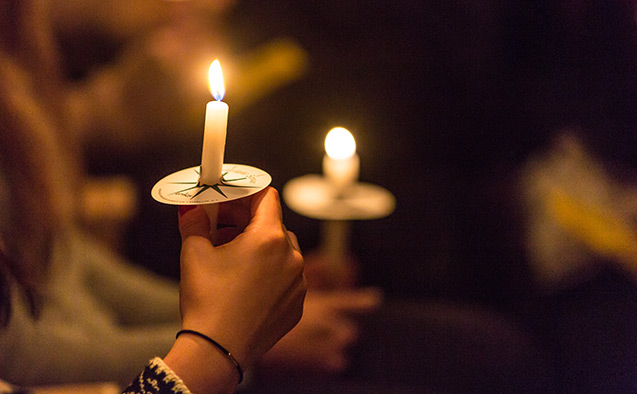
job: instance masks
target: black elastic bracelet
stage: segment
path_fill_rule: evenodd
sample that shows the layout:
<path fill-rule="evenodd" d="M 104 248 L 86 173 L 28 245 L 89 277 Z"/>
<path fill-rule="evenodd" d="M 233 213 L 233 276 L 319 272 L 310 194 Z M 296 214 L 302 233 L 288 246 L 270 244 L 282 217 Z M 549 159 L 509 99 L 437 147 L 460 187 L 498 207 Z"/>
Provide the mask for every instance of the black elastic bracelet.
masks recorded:
<path fill-rule="evenodd" d="M 176 337 L 177 338 L 182 334 L 192 334 L 197 336 L 207 341 L 213 345 L 217 348 L 230 360 L 237 370 L 239 375 L 239 379 L 238 383 L 240 384 L 243 379 L 243 371 L 238 362 L 231 353 L 227 349 L 211 338 L 199 332 L 192 330 L 184 329 L 177 332 Z"/>

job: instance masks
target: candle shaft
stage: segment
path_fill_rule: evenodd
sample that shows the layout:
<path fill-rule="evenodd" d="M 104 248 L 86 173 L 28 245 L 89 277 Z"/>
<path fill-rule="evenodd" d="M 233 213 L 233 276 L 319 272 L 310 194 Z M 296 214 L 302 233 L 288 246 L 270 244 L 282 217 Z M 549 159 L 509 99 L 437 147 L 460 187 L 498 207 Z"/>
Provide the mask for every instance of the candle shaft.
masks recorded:
<path fill-rule="evenodd" d="M 336 196 L 341 196 L 345 193 L 346 189 L 358 180 L 360 168 L 360 163 L 359 156 L 356 154 L 346 158 L 333 158 L 326 154 L 323 160 L 323 174 L 334 189 Z"/>
<path fill-rule="evenodd" d="M 348 255 L 348 243 L 350 227 L 350 222 L 342 220 L 328 220 L 323 222 L 323 234 L 322 251 L 332 265 L 339 265 L 343 263 Z"/>
<path fill-rule="evenodd" d="M 220 101 L 210 101 L 206 107 L 206 113 L 204 129 L 204 135 L 200 179 L 200 184 L 211 185 L 218 184 L 221 178 L 225 147 L 228 111 L 228 105 Z"/>

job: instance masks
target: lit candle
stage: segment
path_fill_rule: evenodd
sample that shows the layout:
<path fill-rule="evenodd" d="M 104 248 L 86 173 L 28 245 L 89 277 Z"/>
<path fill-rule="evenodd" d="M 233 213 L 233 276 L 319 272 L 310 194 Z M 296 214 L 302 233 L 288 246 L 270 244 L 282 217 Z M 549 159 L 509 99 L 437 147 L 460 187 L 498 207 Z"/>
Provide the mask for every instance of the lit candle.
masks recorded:
<path fill-rule="evenodd" d="M 228 109 L 228 105 L 221 101 L 225 95 L 225 90 L 221 68 L 220 64 L 218 60 L 214 60 L 209 69 L 209 80 L 210 90 L 215 100 L 208 102 L 206 106 L 206 111 L 204 129 L 204 135 L 199 183 L 205 185 L 215 185 L 221 180 L 227 128 Z"/>
<path fill-rule="evenodd" d="M 336 127 L 329 131 L 325 140 L 325 147 L 326 153 L 323 159 L 323 173 L 327 181 L 332 185 L 337 196 L 342 196 L 346 189 L 358 180 L 360 165 L 359 157 L 356 152 L 356 144 L 352 135 L 347 129 L 340 127 Z"/>
<path fill-rule="evenodd" d="M 344 196 L 348 188 L 358 180 L 360 164 L 358 155 L 356 153 L 356 144 L 352 134 L 346 129 L 339 126 L 330 130 L 325 139 L 325 147 L 326 153 L 323 159 L 323 173 L 326 179 L 331 184 L 335 198 L 340 198 Z M 322 229 L 323 235 L 322 250 L 328 268 L 327 279 L 332 285 L 342 285 L 349 282 L 351 260 L 349 259 L 348 242 L 350 227 L 349 221 L 341 220 L 325 220 Z"/>
<path fill-rule="evenodd" d="M 200 185 L 215 185 L 219 183 L 222 175 L 222 166 L 223 166 L 228 114 L 228 105 L 221 101 L 225 94 L 225 88 L 220 64 L 218 60 L 214 60 L 209 69 L 209 85 L 211 93 L 215 100 L 208 102 L 206 106 L 206 110 L 204 128 L 204 134 L 199 182 Z M 210 227 L 210 231 L 212 242 L 216 245 L 216 233 L 218 210 L 218 204 L 205 204 L 204 208 L 209 219 Z"/>

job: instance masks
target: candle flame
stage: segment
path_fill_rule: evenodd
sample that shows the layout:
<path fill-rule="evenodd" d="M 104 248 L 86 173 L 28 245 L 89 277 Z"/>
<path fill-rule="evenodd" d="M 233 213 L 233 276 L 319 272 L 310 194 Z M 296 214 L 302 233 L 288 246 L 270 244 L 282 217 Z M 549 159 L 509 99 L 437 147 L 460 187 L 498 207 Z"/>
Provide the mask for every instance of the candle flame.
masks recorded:
<path fill-rule="evenodd" d="M 342 127 L 335 127 L 329 131 L 325 139 L 325 149 L 328 156 L 334 159 L 345 159 L 353 156 L 356 151 L 356 145 L 355 140 L 351 133 L 346 129 Z"/>
<path fill-rule="evenodd" d="M 209 87 L 213 97 L 218 101 L 222 100 L 225 94 L 225 87 L 221 68 L 220 63 L 216 58 L 212 63 L 209 69 Z"/>

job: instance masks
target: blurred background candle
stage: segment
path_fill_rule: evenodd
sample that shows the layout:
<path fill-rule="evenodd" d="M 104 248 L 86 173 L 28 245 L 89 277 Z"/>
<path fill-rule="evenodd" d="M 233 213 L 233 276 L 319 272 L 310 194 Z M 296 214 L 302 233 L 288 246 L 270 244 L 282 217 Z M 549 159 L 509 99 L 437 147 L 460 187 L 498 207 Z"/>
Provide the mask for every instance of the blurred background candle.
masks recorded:
<path fill-rule="evenodd" d="M 209 69 L 209 80 L 210 90 L 215 100 L 208 102 L 206 106 L 206 110 L 201 165 L 201 170 L 199 184 L 212 185 L 219 183 L 222 174 L 222 170 L 226 138 L 228 111 L 228 105 L 221 101 L 225 94 L 225 90 L 221 68 L 220 64 L 218 60 L 214 60 Z"/>
<path fill-rule="evenodd" d="M 356 144 L 353 136 L 348 130 L 342 127 L 335 127 L 329 131 L 325 139 L 325 147 L 326 153 L 323 159 L 323 173 L 326 180 L 331 184 L 335 198 L 340 198 L 344 196 L 349 188 L 358 180 L 360 164 L 359 157 L 356 152 Z M 324 285 L 329 284 L 339 287 L 351 285 L 354 265 L 349 252 L 348 243 L 351 223 L 346 220 L 327 220 L 322 223 L 322 239 L 321 252 L 325 260 Z"/>
<path fill-rule="evenodd" d="M 350 252 L 349 241 L 351 229 L 351 222 L 346 220 L 324 220 L 321 224 L 321 233 L 322 237 L 318 255 L 313 257 L 307 261 L 320 260 L 321 268 L 318 270 L 313 267 L 309 268 L 314 271 L 314 282 L 318 282 L 316 286 L 323 289 L 336 288 L 341 288 L 353 286 L 356 280 L 358 263 Z"/>
<path fill-rule="evenodd" d="M 325 147 L 326 153 L 323 159 L 323 173 L 327 181 L 333 186 L 336 196 L 342 196 L 349 187 L 358 180 L 360 164 L 358 155 L 356 153 L 356 143 L 351 133 L 346 129 L 342 127 L 335 127 L 328 132 L 325 141 Z"/>

